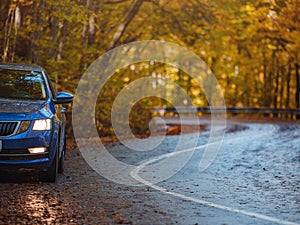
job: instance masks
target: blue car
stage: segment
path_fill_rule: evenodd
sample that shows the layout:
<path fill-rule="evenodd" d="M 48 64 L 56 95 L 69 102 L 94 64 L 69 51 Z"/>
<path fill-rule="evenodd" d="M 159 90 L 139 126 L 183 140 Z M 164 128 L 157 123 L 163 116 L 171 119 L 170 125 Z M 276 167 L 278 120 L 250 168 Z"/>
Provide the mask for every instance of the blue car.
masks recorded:
<path fill-rule="evenodd" d="M 71 103 L 73 100 L 73 95 L 65 92 L 60 92 L 56 93 L 44 69 L 38 66 L 2 63 L 0 63 L 0 168 L 21 168 L 38 169 L 40 173 L 40 179 L 49 182 L 56 182 L 57 174 L 63 172 L 65 150 L 66 146 L 65 129 L 66 124 L 64 103 Z"/>

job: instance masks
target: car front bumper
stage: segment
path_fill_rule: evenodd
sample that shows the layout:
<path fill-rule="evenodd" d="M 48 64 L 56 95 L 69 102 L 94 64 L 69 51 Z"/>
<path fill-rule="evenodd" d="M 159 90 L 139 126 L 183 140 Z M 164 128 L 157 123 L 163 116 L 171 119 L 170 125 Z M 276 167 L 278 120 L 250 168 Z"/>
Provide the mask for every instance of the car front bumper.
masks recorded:
<path fill-rule="evenodd" d="M 57 141 L 57 134 L 50 131 L 34 132 L 31 131 L 26 133 L 17 135 L 7 138 L 0 138 L 1 145 L 0 156 L 0 166 L 8 166 L 10 165 L 16 167 L 45 168 L 49 168 L 54 157 L 56 151 Z M 35 148 L 38 147 L 42 147 L 46 148 L 46 151 L 42 153 L 30 153 L 28 149 L 31 148 Z"/>

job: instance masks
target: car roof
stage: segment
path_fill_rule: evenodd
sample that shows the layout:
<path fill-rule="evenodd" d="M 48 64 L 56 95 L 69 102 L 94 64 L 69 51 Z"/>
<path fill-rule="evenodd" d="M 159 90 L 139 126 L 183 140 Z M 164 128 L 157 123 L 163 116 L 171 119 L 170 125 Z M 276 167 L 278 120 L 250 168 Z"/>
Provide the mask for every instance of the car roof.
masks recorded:
<path fill-rule="evenodd" d="M 24 64 L 8 63 L 6 63 L 0 62 L 0 69 L 5 69 L 18 70 L 31 71 L 42 72 L 43 70 L 43 68 L 39 66 Z"/>

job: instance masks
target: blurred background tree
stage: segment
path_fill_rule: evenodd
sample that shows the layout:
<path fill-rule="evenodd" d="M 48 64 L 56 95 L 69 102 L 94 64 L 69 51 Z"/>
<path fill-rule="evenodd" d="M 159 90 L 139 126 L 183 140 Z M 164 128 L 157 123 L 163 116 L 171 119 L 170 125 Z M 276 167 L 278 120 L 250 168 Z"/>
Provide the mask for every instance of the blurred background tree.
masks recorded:
<path fill-rule="evenodd" d="M 222 86 L 227 106 L 267 107 L 276 108 L 300 108 L 300 84 L 299 63 L 300 41 L 300 0 L 191 0 L 187 1 L 175 0 L 63 0 L 1 0 L 0 7 L 1 11 L 0 18 L 0 40 L 1 60 L 7 62 L 30 63 L 42 65 L 49 73 L 59 90 L 67 90 L 75 92 L 78 82 L 85 71 L 92 62 L 108 50 L 119 45 L 140 40 L 162 40 L 174 42 L 187 48 L 199 55 L 213 71 Z M 113 132 L 109 122 L 110 112 L 109 108 L 118 92 L 131 81 L 139 77 L 157 75 L 173 80 L 182 86 L 192 96 L 195 106 L 207 106 L 206 100 L 200 88 L 185 74 L 181 71 L 159 63 L 152 67 L 149 61 L 136 67 L 143 67 L 137 72 L 124 67 L 116 73 L 110 88 L 103 90 L 99 96 L 98 111 L 96 117 L 100 134 L 108 134 Z M 163 102 L 155 100 L 142 100 L 147 107 L 162 106 Z M 143 128 L 136 129 L 144 132 Z M 140 108 L 139 104 L 134 108 Z"/>

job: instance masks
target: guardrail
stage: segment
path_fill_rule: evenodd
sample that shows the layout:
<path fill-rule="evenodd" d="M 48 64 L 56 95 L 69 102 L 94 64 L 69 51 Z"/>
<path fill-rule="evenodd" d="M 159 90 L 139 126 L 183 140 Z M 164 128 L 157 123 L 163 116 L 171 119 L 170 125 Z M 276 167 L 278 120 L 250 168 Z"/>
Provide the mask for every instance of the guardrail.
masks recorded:
<path fill-rule="evenodd" d="M 220 107 L 211 107 L 213 108 L 207 107 L 177 107 L 175 108 L 171 107 L 167 107 L 165 108 L 156 108 L 155 111 L 161 114 L 172 113 L 177 114 L 196 113 L 194 112 L 207 113 L 211 113 L 212 111 L 215 113 L 225 113 L 223 112 L 234 114 L 262 114 L 267 117 L 270 116 L 274 117 L 278 117 L 278 115 L 285 115 L 291 117 L 289 118 L 297 117 L 294 119 L 300 119 L 300 109 L 284 109 L 264 108 L 260 108 L 238 107 L 228 107 L 224 108 Z"/>

